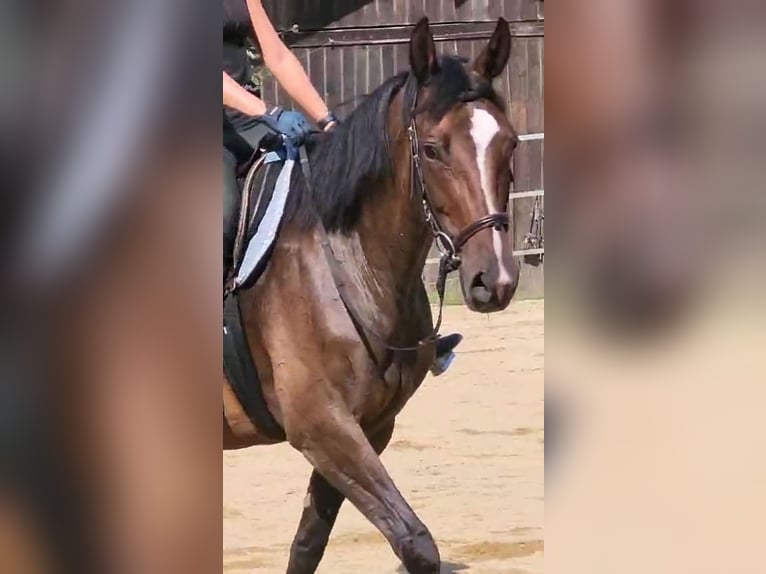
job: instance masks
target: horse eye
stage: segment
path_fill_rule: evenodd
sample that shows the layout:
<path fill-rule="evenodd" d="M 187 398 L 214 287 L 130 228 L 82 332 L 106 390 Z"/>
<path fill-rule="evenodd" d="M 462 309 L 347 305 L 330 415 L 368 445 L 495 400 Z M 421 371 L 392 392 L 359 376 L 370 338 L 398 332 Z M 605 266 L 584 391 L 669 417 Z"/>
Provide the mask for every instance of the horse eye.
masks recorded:
<path fill-rule="evenodd" d="M 432 161 L 437 161 L 441 160 L 441 153 L 438 147 L 432 144 L 426 144 L 424 147 L 424 151 L 426 158 Z"/>

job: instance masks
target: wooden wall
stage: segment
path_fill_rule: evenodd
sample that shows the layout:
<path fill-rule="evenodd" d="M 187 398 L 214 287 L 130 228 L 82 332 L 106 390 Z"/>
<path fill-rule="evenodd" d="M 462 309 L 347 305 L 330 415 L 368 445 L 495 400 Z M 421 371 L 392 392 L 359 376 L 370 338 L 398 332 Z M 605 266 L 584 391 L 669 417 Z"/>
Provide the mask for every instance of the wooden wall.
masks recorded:
<path fill-rule="evenodd" d="M 442 52 L 475 57 L 490 37 L 498 17 L 503 16 L 509 21 L 514 40 L 511 61 L 504 75 L 497 80 L 496 88 L 508 99 L 511 118 L 519 134 L 544 134 L 544 28 L 543 1 L 533 0 L 264 0 L 265 4 L 276 25 L 307 70 L 315 85 L 331 107 L 343 115 L 349 112 L 359 100 L 388 78 L 408 67 L 408 40 L 413 26 L 424 14 L 430 18 L 438 49 Z M 543 170 L 544 140 L 534 139 L 520 143 L 514 159 L 515 192 L 544 189 Z M 514 198 L 512 211 L 516 251 L 524 250 L 524 238 L 529 228 L 535 197 Z M 543 265 L 535 266 L 523 264 L 520 295 L 535 297 L 543 296 L 544 276 Z M 290 108 L 292 102 L 273 80 L 267 78 L 264 84 L 264 97 L 270 103 Z M 433 277 L 433 264 L 426 271 L 427 280 Z"/>

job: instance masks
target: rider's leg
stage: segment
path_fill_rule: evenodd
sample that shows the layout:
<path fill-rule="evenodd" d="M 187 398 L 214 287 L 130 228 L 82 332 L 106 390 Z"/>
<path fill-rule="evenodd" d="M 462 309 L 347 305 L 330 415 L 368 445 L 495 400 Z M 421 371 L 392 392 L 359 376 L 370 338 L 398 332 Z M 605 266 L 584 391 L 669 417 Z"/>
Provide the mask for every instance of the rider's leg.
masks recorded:
<path fill-rule="evenodd" d="M 438 336 L 435 343 L 435 353 L 434 360 L 430 368 L 431 373 L 435 376 L 443 374 L 450 366 L 456 356 L 454 350 L 463 339 L 462 335 L 458 333 L 442 336 Z M 430 311 L 431 307 L 427 289 L 425 283 L 421 280 L 413 311 L 421 310 L 424 315 L 426 309 Z M 416 327 L 422 331 L 420 332 L 433 328 L 429 321 Z"/>
<path fill-rule="evenodd" d="M 262 123 L 254 122 L 244 126 L 238 126 L 236 131 L 237 135 L 249 149 L 250 154 L 259 149 L 261 142 L 266 135 L 272 133 L 270 129 Z"/>
<path fill-rule="evenodd" d="M 462 335 L 458 333 L 448 335 L 439 337 L 436 342 L 436 348 L 435 359 L 430 371 L 434 376 L 438 376 L 444 373 L 449 368 L 456 356 L 454 350 L 463 339 Z"/>
<path fill-rule="evenodd" d="M 224 281 L 228 271 L 233 264 L 233 251 L 237 230 L 237 221 L 240 203 L 239 190 L 237 179 L 237 167 L 238 163 L 235 155 L 227 149 L 223 147 L 223 246 L 224 268 Z"/>

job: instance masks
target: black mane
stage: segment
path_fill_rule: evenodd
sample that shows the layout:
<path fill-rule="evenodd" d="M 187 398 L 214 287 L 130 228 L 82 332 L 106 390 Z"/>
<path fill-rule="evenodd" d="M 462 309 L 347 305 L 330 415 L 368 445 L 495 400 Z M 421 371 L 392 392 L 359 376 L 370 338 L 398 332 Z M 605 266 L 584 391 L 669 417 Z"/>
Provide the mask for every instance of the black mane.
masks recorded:
<path fill-rule="evenodd" d="M 286 217 L 306 228 L 310 228 L 320 219 L 328 231 L 348 231 L 358 221 L 364 201 L 372 200 L 374 185 L 392 176 L 393 167 L 388 138 L 388 109 L 396 95 L 403 90 L 403 129 L 409 124 L 411 111 L 418 95 L 417 80 L 408 72 L 403 72 L 389 79 L 366 98 L 331 135 L 318 134 L 307 146 L 311 167 L 311 186 L 307 191 L 302 184 L 292 193 L 286 209 Z M 461 102 L 488 99 L 502 109 L 504 104 L 489 82 L 466 70 L 463 59 L 451 56 L 440 57 L 440 72 L 433 76 L 429 84 L 431 97 L 417 104 L 416 114 L 426 113 L 438 120 Z"/>

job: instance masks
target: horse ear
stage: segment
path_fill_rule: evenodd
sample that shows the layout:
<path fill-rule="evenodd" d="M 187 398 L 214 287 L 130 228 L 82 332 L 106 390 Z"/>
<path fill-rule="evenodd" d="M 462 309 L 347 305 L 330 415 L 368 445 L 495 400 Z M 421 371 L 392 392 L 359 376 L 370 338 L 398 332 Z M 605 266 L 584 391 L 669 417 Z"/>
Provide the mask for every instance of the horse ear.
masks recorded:
<path fill-rule="evenodd" d="M 497 26 L 488 44 L 475 61 L 472 68 L 480 75 L 489 80 L 493 80 L 501 74 L 505 68 L 510 57 L 512 40 L 509 26 L 507 21 L 501 17 L 498 21 Z"/>
<path fill-rule="evenodd" d="M 431 33 L 428 18 L 424 17 L 417 23 L 412 34 L 410 44 L 410 64 L 412 72 L 420 83 L 426 83 L 433 75 L 439 71 L 439 67 L 435 42 Z"/>

